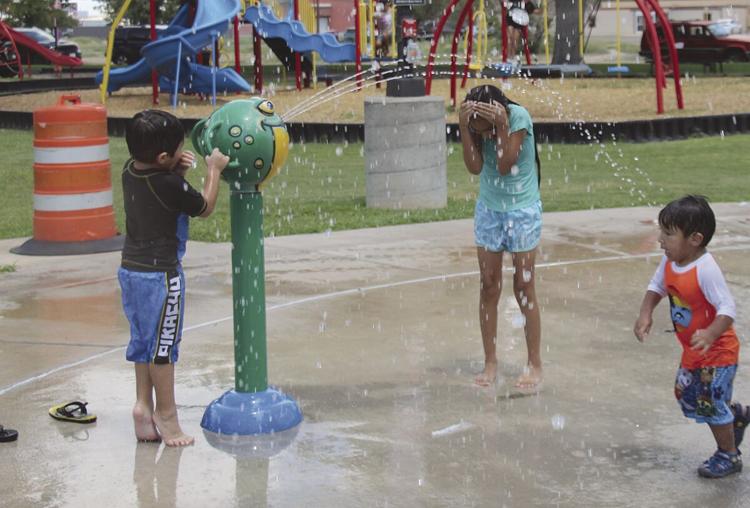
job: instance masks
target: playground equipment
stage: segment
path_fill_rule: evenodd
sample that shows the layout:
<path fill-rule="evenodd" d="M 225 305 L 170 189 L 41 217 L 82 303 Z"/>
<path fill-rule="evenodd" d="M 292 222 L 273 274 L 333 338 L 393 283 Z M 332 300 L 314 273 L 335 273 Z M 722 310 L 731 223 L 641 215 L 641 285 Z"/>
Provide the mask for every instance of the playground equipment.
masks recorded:
<path fill-rule="evenodd" d="M 116 18 L 110 31 L 105 66 L 96 78 L 101 85 L 101 103 L 106 102 L 106 93 L 115 91 L 125 84 L 146 83 L 151 77 L 155 102 L 157 102 L 157 87 L 151 70 L 159 73 L 159 87 L 172 93 L 172 106 L 176 106 L 178 92 L 210 94 L 214 105 L 217 92 L 231 92 L 250 91 L 250 85 L 232 68 L 218 68 L 216 49 L 217 40 L 232 26 L 232 21 L 241 9 L 240 0 L 199 0 L 194 12 L 191 4 L 187 3 L 182 6 L 161 37 L 143 47 L 142 51 L 143 59 L 133 65 L 110 71 L 115 28 L 121 21 L 132 0 L 126 0 Z M 202 49 L 210 46 L 212 51 L 212 67 L 195 62 Z"/>
<path fill-rule="evenodd" d="M 480 0 L 479 9 L 476 13 L 469 12 L 469 22 L 464 41 L 464 45 L 466 57 L 466 61 L 463 80 L 461 86 L 465 88 L 465 83 L 467 76 L 467 70 L 472 70 L 477 71 L 483 69 L 488 45 L 488 28 L 487 17 L 485 11 L 485 0 Z M 476 60 L 472 61 L 474 30 L 476 26 L 476 36 L 477 40 L 476 53 Z"/>
<path fill-rule="evenodd" d="M 666 86 L 665 66 L 662 59 L 661 44 L 652 15 L 658 19 L 661 26 L 661 31 L 665 39 L 673 78 L 677 105 L 678 109 L 684 109 L 683 97 L 680 80 L 679 62 L 675 45 L 674 35 L 668 17 L 660 6 L 658 0 L 634 0 L 642 12 L 654 60 L 656 88 L 657 111 L 658 115 L 664 112 L 663 95 L 663 90 Z"/>
<path fill-rule="evenodd" d="M 121 250 L 124 237 L 117 235 L 114 216 L 106 112 L 103 106 L 95 104 L 82 104 L 78 95 L 62 95 L 54 106 L 37 109 L 34 113 L 34 155 L 33 238 L 11 251 L 18 254 L 38 255 L 79 254 Z"/>
<path fill-rule="evenodd" d="M 302 89 L 302 72 L 301 53 L 316 52 L 325 62 L 352 62 L 355 58 L 356 44 L 340 43 L 332 33 L 316 33 L 317 29 L 314 11 L 309 2 L 302 0 L 295 0 L 292 8 L 284 19 L 280 19 L 272 7 L 259 3 L 249 6 L 243 18 L 254 26 L 256 37 L 254 37 L 255 69 L 255 93 L 262 92 L 262 63 L 260 57 L 260 41 L 264 39 L 283 63 L 294 61 L 294 65 L 297 89 Z M 313 64 L 308 73 L 308 78 L 315 73 Z"/>
<path fill-rule="evenodd" d="M 616 0 L 616 6 L 615 10 L 616 14 L 616 66 L 608 66 L 608 72 L 613 73 L 617 73 L 618 75 L 629 72 L 629 67 L 622 65 L 621 54 L 621 27 L 622 21 L 620 15 L 620 0 Z"/>
<path fill-rule="evenodd" d="M 24 75 L 23 68 L 24 55 L 28 66 L 28 71 L 30 75 L 32 54 L 36 54 L 53 64 L 57 69 L 78 67 L 83 63 L 81 59 L 62 54 L 37 43 L 34 39 L 14 30 L 0 19 L 0 77 L 11 77 L 18 76 L 21 81 Z"/>
<path fill-rule="evenodd" d="M 191 134 L 193 146 L 200 155 L 205 156 L 216 148 L 230 157 L 230 162 L 221 175 L 230 187 L 230 213 L 233 248 L 232 252 L 234 341 L 235 349 L 235 389 L 226 392 L 206 408 L 201 424 L 204 429 L 217 434 L 234 435 L 251 435 L 278 432 L 294 427 L 302 420 L 302 415 L 295 401 L 275 388 L 268 385 L 267 374 L 264 255 L 263 242 L 263 201 L 261 191 L 262 185 L 279 172 L 287 156 L 289 139 L 284 123 L 275 112 L 272 102 L 258 97 L 247 100 L 235 100 L 225 105 L 197 124 Z"/>
<path fill-rule="evenodd" d="M 366 29 L 368 23 L 373 24 L 374 1 L 353 0 L 356 14 L 355 43 L 340 43 L 332 33 L 317 33 L 317 20 L 314 7 L 309 0 L 294 0 L 285 16 L 278 2 L 263 4 L 256 0 L 241 14 L 240 0 L 196 0 L 181 7 L 164 32 L 156 37 L 154 0 L 150 0 L 152 16 L 152 42 L 142 48 L 143 59 L 127 67 L 110 70 L 115 29 L 122 20 L 132 0 L 125 0 L 113 23 L 110 33 L 105 67 L 96 77 L 97 83 L 101 84 L 101 101 L 106 103 L 106 94 L 114 92 L 126 85 L 152 83 L 153 103 L 158 104 L 158 89 L 172 93 L 172 105 L 176 107 L 177 93 L 190 93 L 210 94 L 215 104 L 216 91 L 231 92 L 250 91 L 250 86 L 239 74 L 240 43 L 238 26 L 240 15 L 254 27 L 253 42 L 255 84 L 254 91 L 259 94 L 263 89 L 263 76 L 261 42 L 265 41 L 287 68 L 294 69 L 297 89 L 309 85 L 311 79 L 316 82 L 316 54 L 329 63 L 354 61 L 357 74 L 361 73 L 362 56 L 375 51 L 375 33 Z M 231 23 L 234 27 L 235 69 L 217 68 L 216 39 L 229 29 Z M 211 45 L 213 67 L 201 66 L 200 51 Z M 395 30 L 392 30 L 390 56 L 395 58 Z M 371 14 L 360 16 L 360 11 Z"/>
<path fill-rule="evenodd" d="M 664 113 L 662 89 L 666 87 L 666 69 L 671 70 L 674 80 L 676 99 L 678 109 L 684 109 L 683 99 L 679 75 L 679 64 L 672 30 L 666 15 L 660 6 L 658 0 L 635 0 L 644 17 L 648 39 L 654 58 L 657 104 L 657 114 Z M 474 0 L 466 0 L 465 4 L 460 10 L 452 41 L 450 61 L 451 87 L 451 105 L 456 105 L 456 81 L 458 37 L 468 19 L 470 35 L 472 30 L 473 19 L 472 12 Z M 425 75 L 425 92 L 430 95 L 435 57 L 439 40 L 448 19 L 453 14 L 461 0 L 450 0 L 437 24 L 429 52 Z M 526 74 L 534 75 L 534 67 L 540 67 L 538 74 L 550 74 L 553 67 L 558 67 L 559 72 L 564 72 L 564 65 L 549 65 L 549 52 L 547 20 L 547 2 L 543 3 L 545 52 L 548 64 L 543 66 L 529 66 L 524 70 Z M 663 64 L 659 37 L 652 16 L 659 20 L 669 58 L 669 67 Z M 507 38 L 506 5 L 502 3 L 502 18 L 503 61 L 507 59 L 506 48 Z M 583 53 L 583 0 L 579 0 L 578 10 L 579 18 L 579 45 Z M 470 52 L 471 46 L 467 43 L 467 55 L 461 87 L 465 87 L 471 57 Z M 527 63 L 531 61 L 528 45 L 528 32 L 526 28 L 522 35 Z M 568 72 L 591 72 L 587 65 L 569 66 Z M 507 67 L 500 69 L 500 74 L 506 76 L 510 74 Z M 618 67 L 622 67 L 619 60 Z"/>

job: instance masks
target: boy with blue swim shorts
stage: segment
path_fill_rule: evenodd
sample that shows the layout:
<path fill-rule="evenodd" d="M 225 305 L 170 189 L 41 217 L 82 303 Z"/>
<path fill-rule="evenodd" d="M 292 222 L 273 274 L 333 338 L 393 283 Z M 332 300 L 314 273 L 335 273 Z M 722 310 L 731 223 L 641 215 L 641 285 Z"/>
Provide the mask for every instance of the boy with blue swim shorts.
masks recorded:
<path fill-rule="evenodd" d="M 475 210 L 474 228 L 480 271 L 480 324 L 485 358 L 483 371 L 476 377 L 475 383 L 481 386 L 489 386 L 495 383 L 497 376 L 496 344 L 498 304 L 501 292 L 503 252 L 510 252 L 514 267 L 513 286 L 514 294 L 524 317 L 524 327 L 527 349 L 527 362 L 523 373 L 516 382 L 516 388 L 536 391 L 540 389 L 542 378 L 540 313 L 535 290 L 534 276 L 536 251 L 540 240 L 542 221 L 542 207 L 539 188 L 540 168 L 531 118 L 527 110 L 506 97 L 500 89 L 491 85 L 481 85 L 470 90 L 460 108 L 459 123 L 465 165 L 472 174 L 480 175 L 480 188 Z"/>
<path fill-rule="evenodd" d="M 706 248 L 715 231 L 715 217 L 705 197 L 689 195 L 670 203 L 660 211 L 658 219 L 660 228 L 659 242 L 665 253 L 649 285 L 641 306 L 640 314 L 634 326 L 634 334 L 642 343 L 651 331 L 653 310 L 664 297 L 669 298 L 671 317 L 676 335 L 683 348 L 683 352 L 675 383 L 675 395 L 685 416 L 698 422 L 708 424 L 717 444 L 717 451 L 698 468 L 698 475 L 708 478 L 720 478 L 742 471 L 741 454 L 737 448 L 741 443 L 748 420 L 748 407 L 732 401 L 733 382 L 738 362 L 739 342 L 733 326 L 736 315 L 735 304 L 719 266 Z"/>
<path fill-rule="evenodd" d="M 183 150 L 184 130 L 179 120 L 168 112 L 148 110 L 136 114 L 127 125 L 126 140 L 131 157 L 124 166 L 122 180 L 126 221 L 126 235 L 118 277 L 122 291 L 123 308 L 130 325 L 131 338 L 126 353 L 127 360 L 134 362 L 137 398 L 133 411 L 135 434 L 139 441 L 162 441 L 169 446 L 187 446 L 195 440 L 183 432 L 178 421 L 174 392 L 174 365 L 178 358 L 184 310 L 185 280 L 181 265 L 187 237 L 188 216 L 208 217 L 212 212 L 217 199 L 219 178 L 229 159 L 216 150 L 206 158 L 207 174 L 202 192 L 197 192 L 183 177 L 194 162 L 194 153 Z"/>

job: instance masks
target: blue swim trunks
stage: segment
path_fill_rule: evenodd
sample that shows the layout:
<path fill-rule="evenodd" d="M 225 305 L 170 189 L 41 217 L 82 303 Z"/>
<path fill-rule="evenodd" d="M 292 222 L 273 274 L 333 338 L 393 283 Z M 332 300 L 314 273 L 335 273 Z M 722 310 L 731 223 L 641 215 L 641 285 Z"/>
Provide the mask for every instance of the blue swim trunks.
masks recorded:
<path fill-rule="evenodd" d="M 119 268 L 118 277 L 122 291 L 122 301 L 125 314 L 130 324 L 131 337 L 126 354 L 127 360 L 139 363 L 149 363 L 162 364 L 175 363 L 178 359 L 183 322 L 185 281 L 182 269 L 178 268 L 169 272 L 142 272 Z"/>
<path fill-rule="evenodd" d="M 530 251 L 537 247 L 541 237 L 542 221 L 542 204 L 540 200 L 534 204 L 524 208 L 503 212 L 492 210 L 478 200 L 475 208 L 474 225 L 475 241 L 476 245 L 492 252 L 501 252 L 505 251 L 513 253 Z"/>
<path fill-rule="evenodd" d="M 733 380 L 737 369 L 737 365 L 717 367 L 706 367 L 690 370 L 682 368 L 678 368 L 675 385 L 675 395 L 685 416 L 693 419 L 700 423 L 707 423 L 713 425 L 721 425 L 733 422 L 734 416 L 729 406 L 732 398 Z"/>

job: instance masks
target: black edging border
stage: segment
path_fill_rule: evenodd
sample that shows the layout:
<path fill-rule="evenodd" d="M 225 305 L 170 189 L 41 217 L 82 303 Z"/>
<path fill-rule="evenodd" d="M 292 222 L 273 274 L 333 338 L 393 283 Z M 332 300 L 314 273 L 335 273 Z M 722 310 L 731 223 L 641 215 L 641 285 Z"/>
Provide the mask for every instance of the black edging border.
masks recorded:
<path fill-rule="evenodd" d="M 676 117 L 616 122 L 538 122 L 534 127 L 536 140 L 541 143 L 586 144 L 611 141 L 643 142 L 685 139 L 691 137 L 724 135 L 750 132 L 750 113 L 685 117 Z M 331 143 L 364 141 L 364 124 L 287 123 L 290 138 L 293 143 L 314 142 Z M 52 79 L 0 82 L 0 95 L 56 89 L 61 91 L 96 88 L 93 76 L 67 79 Z M 33 126 L 32 112 L 0 111 L 0 128 L 32 130 Z M 109 136 L 124 136 L 127 118 L 109 117 L 108 122 Z M 450 142 L 460 141 L 457 124 L 447 124 L 446 129 L 446 139 Z M 185 118 L 181 120 L 188 133 L 198 120 Z"/>
<path fill-rule="evenodd" d="M 750 112 L 737 114 L 715 115 L 692 117 L 680 117 L 615 122 L 541 122 L 534 125 L 535 136 L 538 143 L 567 144 L 586 144 L 615 141 L 622 142 L 646 142 L 685 139 L 698 136 L 711 136 L 750 133 Z M 298 123 L 287 123 L 291 141 L 295 143 L 314 142 L 322 143 L 357 142 L 364 142 L 364 124 Z M 32 112 L 0 111 L 0 128 L 26 130 L 33 130 L 33 116 Z M 128 118 L 110 117 L 108 121 L 108 131 L 110 136 L 124 136 Z M 446 129 L 446 139 L 450 142 L 459 142 L 458 124 L 447 124 Z M 187 133 L 200 119 L 185 118 L 180 119 Z"/>

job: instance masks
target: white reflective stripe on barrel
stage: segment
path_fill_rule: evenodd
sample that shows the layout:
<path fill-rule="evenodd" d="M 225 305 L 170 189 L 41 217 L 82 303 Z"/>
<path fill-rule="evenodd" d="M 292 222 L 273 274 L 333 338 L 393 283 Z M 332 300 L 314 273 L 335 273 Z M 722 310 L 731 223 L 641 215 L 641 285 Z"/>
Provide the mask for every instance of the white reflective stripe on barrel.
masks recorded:
<path fill-rule="evenodd" d="M 104 144 L 75 147 L 52 147 L 46 148 L 38 147 L 34 147 L 34 162 L 42 164 L 61 164 L 84 163 L 103 161 L 109 160 L 109 148 L 108 143 Z"/>
<path fill-rule="evenodd" d="M 112 205 L 113 194 L 111 189 L 105 191 L 90 193 L 68 194 L 34 194 L 33 199 L 33 209 L 39 211 L 48 211 L 52 212 L 69 211 L 100 208 Z"/>

